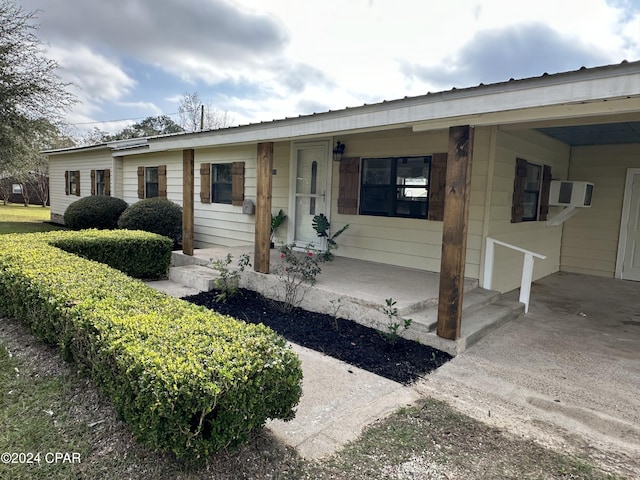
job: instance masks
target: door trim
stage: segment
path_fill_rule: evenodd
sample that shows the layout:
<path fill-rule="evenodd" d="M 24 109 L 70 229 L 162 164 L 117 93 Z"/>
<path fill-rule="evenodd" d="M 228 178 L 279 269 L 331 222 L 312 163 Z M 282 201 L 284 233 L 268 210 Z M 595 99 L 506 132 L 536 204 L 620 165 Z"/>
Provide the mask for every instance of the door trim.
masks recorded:
<path fill-rule="evenodd" d="M 623 279 L 623 266 L 626 250 L 627 228 L 631 207 L 631 201 L 634 175 L 640 175 L 640 168 L 628 168 L 627 171 L 625 183 L 623 205 L 621 217 L 620 231 L 616 261 L 615 278 Z"/>
<path fill-rule="evenodd" d="M 333 164 L 331 153 L 332 138 L 326 139 L 301 142 L 291 142 L 290 156 L 289 181 L 289 206 L 287 239 L 287 243 L 291 245 L 294 241 L 295 227 L 296 180 L 297 170 L 297 157 L 298 151 L 307 148 L 316 148 L 321 147 L 325 149 L 327 160 L 327 188 L 325 196 L 325 200 L 326 210 L 325 214 L 330 221 L 331 211 Z"/>

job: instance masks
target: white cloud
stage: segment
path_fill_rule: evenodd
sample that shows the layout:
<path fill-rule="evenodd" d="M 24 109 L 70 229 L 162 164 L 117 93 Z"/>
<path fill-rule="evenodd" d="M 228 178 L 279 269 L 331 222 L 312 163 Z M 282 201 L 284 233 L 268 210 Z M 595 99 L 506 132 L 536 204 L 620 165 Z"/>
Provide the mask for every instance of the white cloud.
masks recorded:
<path fill-rule="evenodd" d="M 415 0 L 327 0 L 320 3 L 288 0 L 111 0 L 21 0 L 27 10 L 40 8 L 41 34 L 72 80 L 82 86 L 83 116 L 96 118 L 107 104 L 159 113 L 159 107 L 177 101 L 176 94 L 197 90 L 203 98 L 216 97 L 216 107 L 229 112 L 238 122 L 267 120 L 418 94 L 444 89 L 579 68 L 640 58 L 640 8 L 625 0 L 538 0 L 532 3 L 497 0 L 461 0 L 442 2 Z M 151 85 L 139 67 L 159 68 L 165 77 L 154 74 L 154 88 L 141 92 L 140 85 Z M 164 83 L 171 84 L 171 91 L 162 90 Z"/>
<path fill-rule="evenodd" d="M 50 49 L 51 56 L 57 61 L 61 68 L 60 74 L 63 80 L 72 83 L 74 92 L 82 102 L 87 113 L 94 113 L 100 110 L 100 105 L 106 102 L 117 101 L 131 91 L 137 82 L 129 75 L 114 61 L 92 51 L 86 47 L 79 46 L 68 49 L 54 47 Z"/>

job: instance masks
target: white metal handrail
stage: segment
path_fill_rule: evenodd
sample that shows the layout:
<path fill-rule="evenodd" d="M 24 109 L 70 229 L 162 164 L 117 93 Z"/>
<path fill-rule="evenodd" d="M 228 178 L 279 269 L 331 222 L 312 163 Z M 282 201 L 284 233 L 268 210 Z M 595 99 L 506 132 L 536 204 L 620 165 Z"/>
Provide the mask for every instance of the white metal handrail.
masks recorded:
<path fill-rule="evenodd" d="M 495 244 L 506 247 L 524 254 L 524 258 L 520 291 L 519 301 L 525 305 L 525 314 L 528 310 L 534 262 L 534 258 L 538 258 L 544 260 L 546 256 L 490 237 L 486 237 L 486 244 L 484 270 L 484 288 L 490 290 L 492 286 L 492 281 L 495 252 Z"/>

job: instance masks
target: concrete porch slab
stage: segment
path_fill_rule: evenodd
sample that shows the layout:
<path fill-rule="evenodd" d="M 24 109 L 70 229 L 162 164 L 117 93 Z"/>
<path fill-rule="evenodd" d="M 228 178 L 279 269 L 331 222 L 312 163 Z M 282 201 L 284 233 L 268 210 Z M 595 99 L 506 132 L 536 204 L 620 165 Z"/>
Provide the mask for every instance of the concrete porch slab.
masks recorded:
<path fill-rule="evenodd" d="M 453 355 L 458 354 L 479 337 L 478 331 L 486 328 L 482 322 L 470 321 L 463 337 L 456 341 L 447 340 L 437 336 L 435 332 L 439 291 L 439 274 L 426 271 L 336 256 L 334 261 L 320 264 L 322 271 L 318 276 L 316 284 L 305 293 L 299 304 L 304 309 L 348 319 L 385 332 L 390 319 L 383 313 L 387 298 L 393 298 L 400 317 L 412 319 L 412 325 L 402 334 L 407 338 L 415 340 Z M 192 281 L 183 281 L 186 285 L 195 286 L 201 284 L 202 273 L 217 260 L 226 258 L 230 253 L 233 258 L 231 267 L 235 266 L 241 255 L 253 256 L 253 247 L 219 247 L 195 250 L 193 257 L 177 252 L 173 252 L 171 278 L 176 278 L 193 269 L 195 273 Z M 282 260 L 277 249 L 272 249 L 270 258 L 271 274 L 261 274 L 249 268 L 242 273 L 239 286 L 258 292 L 270 299 L 284 300 L 285 294 L 282 281 L 275 272 Z M 495 301 L 499 293 L 477 289 L 477 280 L 465 278 L 464 287 L 469 296 L 463 300 L 463 312 L 475 310 Z M 512 309 L 518 310 L 517 302 Z M 203 292 L 209 288 L 200 288 Z"/>
<path fill-rule="evenodd" d="M 591 276 L 559 273 L 533 282 L 530 312 L 487 336 L 466 351 L 414 385 L 415 390 L 445 401 L 464 413 L 521 437 L 532 438 L 545 445 L 574 453 L 587 451 L 594 461 L 630 478 L 640 478 L 640 283 Z M 518 292 L 514 291 L 506 295 L 517 299 Z"/>

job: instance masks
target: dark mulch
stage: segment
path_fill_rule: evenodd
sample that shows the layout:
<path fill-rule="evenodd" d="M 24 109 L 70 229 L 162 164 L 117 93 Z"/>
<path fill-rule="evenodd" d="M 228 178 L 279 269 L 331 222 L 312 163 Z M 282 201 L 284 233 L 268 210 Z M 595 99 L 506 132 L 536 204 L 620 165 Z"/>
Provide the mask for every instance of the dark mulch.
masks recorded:
<path fill-rule="evenodd" d="M 381 376 L 404 384 L 408 384 L 447 362 L 452 356 L 439 350 L 408 340 L 401 338 L 393 345 L 378 331 L 341 318 L 336 319 L 329 315 L 297 309 L 291 313 L 283 313 L 275 301 L 266 299 L 259 294 L 249 290 L 239 289 L 238 294 L 225 302 L 216 302 L 216 291 L 206 292 L 183 298 L 186 300 L 238 319 L 257 324 L 261 323 L 273 329 L 289 341 L 320 352 Z"/>

